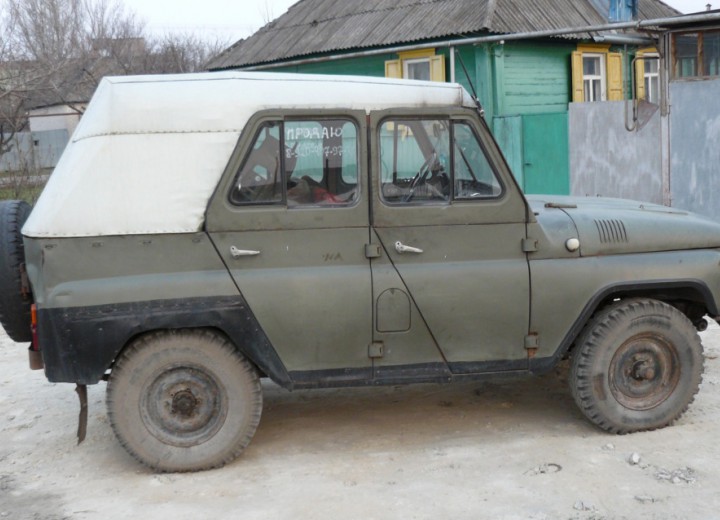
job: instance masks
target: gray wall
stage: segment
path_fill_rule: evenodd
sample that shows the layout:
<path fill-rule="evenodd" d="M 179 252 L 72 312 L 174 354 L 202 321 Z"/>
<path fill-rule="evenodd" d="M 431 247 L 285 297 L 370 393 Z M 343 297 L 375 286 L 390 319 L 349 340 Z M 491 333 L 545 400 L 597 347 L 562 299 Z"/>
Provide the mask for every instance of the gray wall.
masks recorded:
<path fill-rule="evenodd" d="M 47 169 L 55 167 L 69 139 L 68 130 L 59 130 L 36 132 L 23 132 L 14 135 L 14 145 L 10 151 L 0 156 L 0 172 L 21 170 L 25 166 L 29 166 L 35 169 Z"/>
<path fill-rule="evenodd" d="M 648 123 L 639 131 L 629 132 L 625 129 L 624 117 L 625 101 L 596 103 L 571 103 L 569 109 L 570 191 L 572 195 L 614 197 L 652 202 L 662 204 L 661 123 L 660 114 L 657 110 Z"/>
<path fill-rule="evenodd" d="M 698 81 L 677 81 L 670 84 L 671 113 L 670 118 L 671 193 L 673 206 L 693 211 L 720 220 L 720 79 Z"/>

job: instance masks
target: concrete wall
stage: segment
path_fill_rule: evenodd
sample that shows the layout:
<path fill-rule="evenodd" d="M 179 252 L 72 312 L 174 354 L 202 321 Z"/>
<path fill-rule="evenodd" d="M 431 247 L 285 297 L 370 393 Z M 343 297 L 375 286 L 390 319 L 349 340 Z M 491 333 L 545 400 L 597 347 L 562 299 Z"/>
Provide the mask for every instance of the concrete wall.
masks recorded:
<path fill-rule="evenodd" d="M 31 169 L 47 169 L 55 167 L 69 139 L 68 130 L 55 130 L 40 132 L 23 132 L 14 135 L 14 141 L 10 150 L 0 156 L 0 172 L 13 171 L 19 171 L 29 167 Z"/>
<path fill-rule="evenodd" d="M 66 130 L 68 135 L 72 135 L 81 118 L 81 113 L 66 105 L 58 105 L 49 107 L 34 109 L 28 112 L 30 128 L 30 132 L 42 132 L 60 130 Z M 84 105 L 78 105 L 79 109 L 84 110 Z"/>
<path fill-rule="evenodd" d="M 693 211 L 720 220 L 720 106 L 717 102 L 720 98 L 720 78 L 711 80 L 681 81 L 671 82 L 670 87 L 671 112 L 670 117 L 670 146 L 671 178 L 670 186 L 673 206 Z"/>
<path fill-rule="evenodd" d="M 659 110 L 655 113 L 647 124 L 639 131 L 629 132 L 624 127 L 625 101 L 595 103 L 571 103 L 569 113 L 570 191 L 572 195 L 614 197 L 652 202 L 662 204 L 661 121 Z"/>

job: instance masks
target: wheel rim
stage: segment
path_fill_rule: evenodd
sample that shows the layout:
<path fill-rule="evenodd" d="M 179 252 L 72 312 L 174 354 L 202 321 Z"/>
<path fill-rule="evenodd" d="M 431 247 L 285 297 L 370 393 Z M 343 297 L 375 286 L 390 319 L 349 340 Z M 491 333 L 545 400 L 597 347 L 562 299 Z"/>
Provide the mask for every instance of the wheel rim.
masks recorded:
<path fill-rule="evenodd" d="M 222 387 L 211 374 L 198 367 L 179 366 L 164 370 L 156 375 L 142 393 L 140 408 L 142 419 L 149 432 L 156 438 L 166 444 L 179 447 L 196 446 L 213 437 L 221 428 L 227 415 L 227 397 Z"/>
<path fill-rule="evenodd" d="M 661 404 L 671 396 L 678 384 L 680 376 L 680 364 L 675 346 L 662 336 L 654 334 L 641 334 L 628 339 L 617 351 L 613 357 L 610 367 L 609 378 L 611 392 L 617 401 L 627 408 L 639 411 L 651 409 Z"/>

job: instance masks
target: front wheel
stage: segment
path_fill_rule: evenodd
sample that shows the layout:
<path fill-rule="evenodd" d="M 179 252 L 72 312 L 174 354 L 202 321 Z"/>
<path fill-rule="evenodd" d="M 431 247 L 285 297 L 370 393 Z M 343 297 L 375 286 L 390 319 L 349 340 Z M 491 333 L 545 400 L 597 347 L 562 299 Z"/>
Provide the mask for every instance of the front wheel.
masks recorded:
<path fill-rule="evenodd" d="M 139 461 L 158 471 L 196 471 L 222 466 L 237 457 L 249 443 L 259 423 L 262 407 L 262 392 L 256 369 L 223 337 L 207 330 L 150 333 L 135 341 L 121 354 L 110 375 L 107 392 L 108 415 L 112 426 L 122 445 Z"/>
<path fill-rule="evenodd" d="M 570 383 L 574 399 L 587 418 L 604 430 L 619 434 L 660 428 L 673 422 L 688 408 L 699 388 L 703 369 L 703 349 L 699 338 L 690 320 L 677 309 L 660 301 L 649 299 L 633 299 L 618 302 L 609 306 L 593 318 L 578 340 L 571 367 Z"/>

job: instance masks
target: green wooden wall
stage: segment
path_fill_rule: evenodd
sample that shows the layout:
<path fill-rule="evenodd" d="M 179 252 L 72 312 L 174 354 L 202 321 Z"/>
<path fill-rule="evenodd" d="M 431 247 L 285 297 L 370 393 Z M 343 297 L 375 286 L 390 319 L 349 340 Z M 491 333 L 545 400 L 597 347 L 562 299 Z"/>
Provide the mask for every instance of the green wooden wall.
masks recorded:
<path fill-rule="evenodd" d="M 510 166 L 523 189 L 529 193 L 569 194 L 569 170 L 567 114 L 571 93 L 571 52 L 576 49 L 574 42 L 554 42 L 513 42 L 461 46 L 455 47 L 470 75 L 486 112 L 486 118 L 508 160 Z M 355 75 L 381 77 L 385 75 L 385 61 L 398 58 L 394 53 L 284 67 L 273 68 L 272 71 L 285 72 Z M 455 80 L 470 91 L 469 81 L 456 57 Z M 446 55 L 446 79 L 450 79 L 450 49 L 440 48 L 437 52 Z"/>

